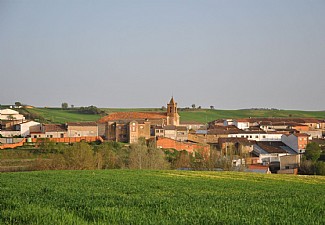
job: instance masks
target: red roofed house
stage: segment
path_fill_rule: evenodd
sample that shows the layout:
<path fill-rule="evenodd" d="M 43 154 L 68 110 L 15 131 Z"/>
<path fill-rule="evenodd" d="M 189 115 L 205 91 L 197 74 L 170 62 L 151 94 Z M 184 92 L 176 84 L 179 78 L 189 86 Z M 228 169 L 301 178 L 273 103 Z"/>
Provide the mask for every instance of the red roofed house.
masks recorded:
<path fill-rule="evenodd" d="M 155 128 L 158 126 L 162 126 L 170 125 L 179 126 L 179 115 L 177 111 L 177 104 L 172 97 L 170 101 L 167 105 L 167 112 L 162 113 L 148 112 L 117 112 L 101 118 L 98 122 L 99 124 L 99 135 L 105 137 L 105 139 L 120 142 L 127 142 L 132 143 L 136 142 L 141 137 L 148 139 L 155 136 Z"/>

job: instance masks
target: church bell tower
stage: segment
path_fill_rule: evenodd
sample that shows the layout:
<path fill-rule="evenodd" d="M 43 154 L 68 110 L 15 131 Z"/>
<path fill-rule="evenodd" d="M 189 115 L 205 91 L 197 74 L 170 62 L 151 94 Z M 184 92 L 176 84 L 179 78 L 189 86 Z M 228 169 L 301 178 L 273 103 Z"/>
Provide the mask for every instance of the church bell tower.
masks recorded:
<path fill-rule="evenodd" d="M 167 125 L 172 125 L 179 126 L 179 115 L 177 111 L 177 103 L 175 102 L 173 96 L 170 101 L 167 105 Z"/>

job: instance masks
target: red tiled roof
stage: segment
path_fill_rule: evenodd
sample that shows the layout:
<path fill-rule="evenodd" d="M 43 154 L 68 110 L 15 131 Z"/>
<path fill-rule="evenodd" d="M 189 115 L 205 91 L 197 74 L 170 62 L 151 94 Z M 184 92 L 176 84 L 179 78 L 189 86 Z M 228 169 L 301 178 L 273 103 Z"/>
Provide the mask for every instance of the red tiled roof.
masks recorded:
<path fill-rule="evenodd" d="M 137 112 L 117 112 L 101 118 L 98 122 L 100 123 L 104 123 L 110 121 L 128 120 L 143 119 L 166 119 L 167 115 L 166 113 L 155 113 Z"/>
<path fill-rule="evenodd" d="M 67 125 L 70 126 L 97 126 L 97 123 L 95 122 L 68 122 Z"/>
<path fill-rule="evenodd" d="M 252 164 L 254 165 L 248 165 L 248 169 L 263 169 L 267 170 L 269 167 L 268 166 L 260 165 L 254 164 L 256 165 Z"/>
<path fill-rule="evenodd" d="M 64 124 L 45 124 L 43 125 L 44 127 L 44 131 L 47 132 L 63 132 L 67 131 Z"/>

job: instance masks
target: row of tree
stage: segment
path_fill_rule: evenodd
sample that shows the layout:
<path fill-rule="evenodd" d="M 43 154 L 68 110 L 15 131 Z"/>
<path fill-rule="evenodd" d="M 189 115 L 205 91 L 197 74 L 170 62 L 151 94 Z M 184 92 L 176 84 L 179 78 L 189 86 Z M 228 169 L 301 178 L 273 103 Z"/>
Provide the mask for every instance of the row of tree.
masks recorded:
<path fill-rule="evenodd" d="M 58 170 L 71 169 L 75 170 L 92 169 L 121 169 L 125 168 L 132 169 L 183 169 L 212 170 L 216 168 L 221 168 L 226 170 L 231 168 L 231 162 L 222 157 L 219 151 L 213 150 L 207 157 L 197 152 L 194 156 L 186 151 L 178 151 L 170 149 L 165 150 L 156 148 L 154 142 L 147 143 L 144 139 L 140 139 L 138 142 L 127 146 L 123 144 L 114 142 L 108 142 L 98 145 L 92 145 L 83 142 L 70 145 L 45 141 L 39 143 L 38 153 L 40 153 L 34 165 L 34 169 L 39 170 Z"/>

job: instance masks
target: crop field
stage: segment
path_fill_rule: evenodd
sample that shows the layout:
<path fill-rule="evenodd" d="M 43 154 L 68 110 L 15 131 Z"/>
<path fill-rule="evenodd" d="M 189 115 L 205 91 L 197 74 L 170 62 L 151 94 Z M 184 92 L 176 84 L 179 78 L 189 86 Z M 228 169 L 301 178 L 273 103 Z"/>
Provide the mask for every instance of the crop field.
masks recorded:
<path fill-rule="evenodd" d="M 260 117 L 304 117 L 325 118 L 325 111 L 309 111 L 287 110 L 220 110 L 203 109 L 199 110 L 195 110 L 179 111 L 181 121 L 195 121 L 204 123 L 218 119 L 227 118 L 237 118 Z M 98 115 L 81 114 L 76 110 L 63 110 L 59 108 L 34 108 L 32 109 L 28 109 L 29 112 L 36 113 L 40 115 L 45 118 L 45 119 L 54 123 L 61 123 L 83 121 L 96 121 L 101 117 Z M 135 111 L 140 112 L 164 112 L 158 108 L 102 108 L 107 114 L 115 112 Z"/>
<path fill-rule="evenodd" d="M 80 113 L 76 110 L 64 110 L 60 108 L 33 108 L 31 109 L 26 109 L 30 112 L 33 113 L 38 114 L 43 117 L 47 120 L 52 122 L 55 123 L 78 122 L 85 121 L 96 121 L 101 117 L 98 115 L 84 114 Z"/>
<path fill-rule="evenodd" d="M 123 170 L 102 170 L 100 171 L 59 171 L 8 173 L 0 173 L 0 224 L 325 224 L 325 178 L 310 176 L 269 175 L 248 173 L 230 172 L 157 171 Z"/>

